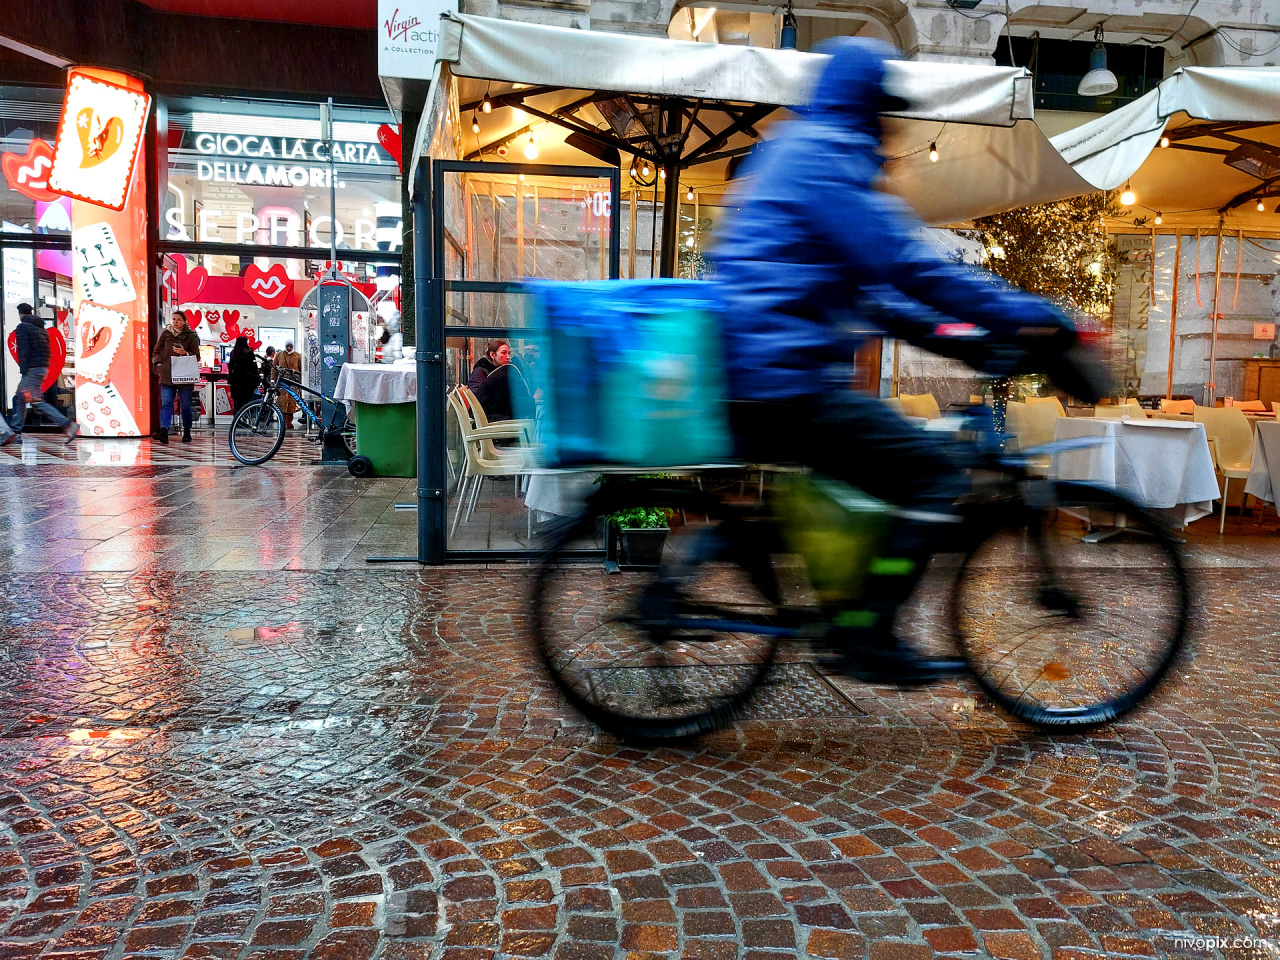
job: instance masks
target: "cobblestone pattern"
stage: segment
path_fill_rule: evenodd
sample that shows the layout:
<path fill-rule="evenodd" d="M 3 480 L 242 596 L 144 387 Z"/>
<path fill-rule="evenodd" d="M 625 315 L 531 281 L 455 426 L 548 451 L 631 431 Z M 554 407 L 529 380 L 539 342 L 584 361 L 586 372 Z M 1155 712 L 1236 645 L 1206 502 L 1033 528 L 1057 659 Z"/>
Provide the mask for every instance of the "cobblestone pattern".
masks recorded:
<path fill-rule="evenodd" d="M 914 958 L 978 956 L 1067 960 L 1122 956 L 1274 957 L 1276 948 L 1181 947 L 1184 937 L 1280 935 L 1280 764 L 1275 697 L 1280 649 L 1273 618 L 1278 592 L 1272 574 L 1206 573 L 1216 608 L 1192 670 L 1139 718 L 1090 736 L 1036 737 L 985 706 L 967 683 L 907 693 L 860 687 L 845 711 L 806 667 L 787 665 L 800 692 L 770 694 L 780 714 L 808 716 L 756 718 L 686 749 L 637 749 L 610 741 L 565 712 L 521 642 L 523 575 L 460 569 L 434 572 L 97 575 L 10 578 L 0 611 L 0 958 L 161 958 L 488 960 L 492 957 L 616 958 Z"/>

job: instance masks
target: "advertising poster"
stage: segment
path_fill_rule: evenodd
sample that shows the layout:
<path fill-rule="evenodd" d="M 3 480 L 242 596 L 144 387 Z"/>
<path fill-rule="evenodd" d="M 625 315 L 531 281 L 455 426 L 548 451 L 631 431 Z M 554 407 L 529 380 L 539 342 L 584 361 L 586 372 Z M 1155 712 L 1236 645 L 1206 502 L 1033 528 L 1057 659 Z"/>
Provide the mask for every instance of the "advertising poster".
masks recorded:
<path fill-rule="evenodd" d="M 76 416 L 85 437 L 137 437 L 151 432 L 150 362 L 145 165 L 131 163 L 120 210 L 81 199 L 72 201 L 73 323 L 76 363 Z M 100 190 L 91 185 L 90 172 L 106 166 L 113 182 L 123 174 L 123 164 L 107 164 L 117 153 L 109 150 L 120 126 L 120 149 L 138 146 L 129 142 L 140 119 L 137 111 L 119 118 L 117 107 L 138 103 L 137 97 L 122 97 L 120 90 L 141 92 L 141 82 L 120 74 L 96 70 L 91 73 L 105 84 L 78 84 L 68 90 L 68 106 L 64 106 L 63 122 L 91 115 L 90 131 L 109 132 L 96 156 L 86 151 L 79 159 L 86 167 L 69 166 L 66 176 L 82 196 L 101 194 L 98 200 L 116 200 L 109 183 Z M 107 92 L 99 101 L 93 98 L 99 87 Z M 72 74 L 73 82 L 89 71 Z M 59 145 L 68 139 L 60 129 Z M 79 135 L 69 142 L 80 144 Z"/>

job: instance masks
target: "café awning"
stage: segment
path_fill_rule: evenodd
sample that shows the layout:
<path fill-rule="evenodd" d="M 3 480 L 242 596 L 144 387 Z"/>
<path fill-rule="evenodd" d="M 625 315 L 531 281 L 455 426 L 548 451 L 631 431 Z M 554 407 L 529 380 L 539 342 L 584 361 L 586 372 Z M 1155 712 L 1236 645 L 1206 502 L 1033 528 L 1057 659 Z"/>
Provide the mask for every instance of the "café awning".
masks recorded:
<path fill-rule="evenodd" d="M 477 87 L 495 98 L 515 94 L 548 99 L 533 105 L 536 117 L 555 115 L 568 127 L 605 94 L 669 99 L 706 122 L 706 130 L 692 128 L 684 144 L 681 167 L 724 162 L 729 156 L 743 154 L 758 137 L 758 129 L 774 109 L 800 106 L 807 100 L 827 58 L 819 54 L 722 44 L 710 44 L 554 27 L 465 15 L 444 15 L 437 55 L 440 78 L 464 104 Z M 891 154 L 927 156 L 931 143 L 944 155 L 971 152 L 1011 155 L 1034 130 L 1030 74 L 1024 69 L 896 60 L 890 67 L 890 85 L 913 105 L 891 122 Z M 444 90 L 432 89 L 415 148 L 414 167 L 433 142 L 440 148 L 439 127 L 448 103 Z M 917 193 L 907 197 L 921 215 L 934 222 L 950 217 L 950 203 Z M 402 107 L 405 85 L 385 76 L 382 82 L 393 110 Z M 577 118 L 559 114 L 569 104 L 579 113 Z M 597 120 L 589 114 L 583 130 Z"/>
<path fill-rule="evenodd" d="M 1027 205 L 1129 186 L 1137 196 L 1131 219 L 1151 218 L 1160 212 L 1164 224 L 1217 229 L 1220 216 L 1228 219 L 1231 229 L 1276 229 L 1275 206 L 1280 200 L 1280 69 L 1248 67 L 1182 68 L 1138 100 L 1049 140 L 1032 128 L 1007 141 L 1008 152 L 985 153 L 982 145 L 961 141 L 956 152 L 946 151 L 935 165 L 915 155 L 891 163 L 894 190 L 908 197 L 937 194 L 950 199 L 931 204 L 934 222 L 958 221 Z M 1266 201 L 1262 213 L 1256 209 L 1258 200 Z"/>

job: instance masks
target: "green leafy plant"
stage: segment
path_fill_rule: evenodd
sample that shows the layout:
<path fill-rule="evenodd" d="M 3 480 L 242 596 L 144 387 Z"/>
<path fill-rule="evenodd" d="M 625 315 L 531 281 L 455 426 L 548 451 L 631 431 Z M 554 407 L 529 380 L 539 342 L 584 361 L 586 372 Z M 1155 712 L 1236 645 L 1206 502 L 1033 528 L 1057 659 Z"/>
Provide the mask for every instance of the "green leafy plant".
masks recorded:
<path fill-rule="evenodd" d="M 620 529 L 654 529 L 667 527 L 669 523 L 670 511 L 664 508 L 644 508 L 639 507 L 618 511 L 607 515 L 608 522 Z"/>

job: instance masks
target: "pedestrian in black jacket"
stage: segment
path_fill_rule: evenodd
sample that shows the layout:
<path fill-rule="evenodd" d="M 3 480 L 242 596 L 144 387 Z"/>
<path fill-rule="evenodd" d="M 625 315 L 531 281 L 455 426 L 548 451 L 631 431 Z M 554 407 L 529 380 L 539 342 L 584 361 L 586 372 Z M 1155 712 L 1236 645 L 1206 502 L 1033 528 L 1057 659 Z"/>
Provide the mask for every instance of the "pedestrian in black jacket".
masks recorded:
<path fill-rule="evenodd" d="M 36 316 L 30 304 L 20 303 L 17 308 L 20 320 L 16 332 L 16 348 L 21 378 L 13 398 L 13 418 L 11 424 L 5 424 L 0 441 L 1 446 L 20 439 L 25 422 L 28 405 L 34 406 L 56 426 L 63 430 L 70 444 L 79 433 L 79 425 L 65 417 L 54 407 L 43 399 L 42 384 L 47 374 L 50 361 L 49 338 L 42 319 Z"/>
<path fill-rule="evenodd" d="M 238 412 L 240 408 L 251 401 L 260 383 L 260 372 L 252 350 L 249 345 L 247 336 L 239 336 L 236 341 L 228 361 L 228 384 L 233 404 L 233 412 Z"/>
<path fill-rule="evenodd" d="M 498 340 L 488 342 L 486 355 L 477 362 L 468 380 L 467 386 L 474 392 L 489 374 L 510 361 L 511 351 L 506 341 Z"/>

